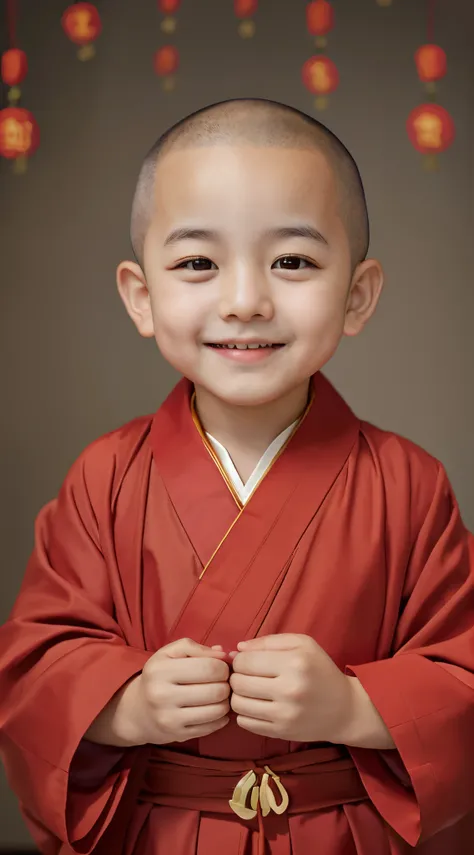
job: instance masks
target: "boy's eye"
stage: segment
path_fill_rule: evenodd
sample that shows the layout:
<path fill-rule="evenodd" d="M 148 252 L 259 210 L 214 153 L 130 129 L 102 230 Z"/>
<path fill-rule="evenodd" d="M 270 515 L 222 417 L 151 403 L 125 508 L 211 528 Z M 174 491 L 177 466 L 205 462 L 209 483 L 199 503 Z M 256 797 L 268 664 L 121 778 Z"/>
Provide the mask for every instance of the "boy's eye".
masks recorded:
<path fill-rule="evenodd" d="M 197 258 L 190 259 L 181 263 L 176 267 L 179 269 L 184 269 L 197 272 L 201 272 L 210 270 L 217 269 L 217 266 L 210 259 L 203 257 L 195 257 Z"/>
<path fill-rule="evenodd" d="M 300 256 L 289 255 L 280 258 L 275 261 L 273 265 L 273 268 L 291 271 L 295 271 L 303 269 L 307 267 L 314 267 L 315 265 Z"/>

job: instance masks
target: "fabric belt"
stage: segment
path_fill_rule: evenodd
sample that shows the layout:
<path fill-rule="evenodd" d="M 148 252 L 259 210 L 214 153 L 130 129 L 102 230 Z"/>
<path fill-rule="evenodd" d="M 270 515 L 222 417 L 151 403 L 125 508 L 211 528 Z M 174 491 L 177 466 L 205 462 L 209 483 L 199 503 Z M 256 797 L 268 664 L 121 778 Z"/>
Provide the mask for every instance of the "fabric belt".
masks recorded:
<path fill-rule="evenodd" d="M 338 805 L 368 800 L 368 796 L 352 760 L 345 750 L 336 746 L 324 746 L 257 761 L 232 761 L 189 755 L 168 749 L 154 748 L 146 770 L 139 800 L 157 805 L 171 806 L 212 813 L 236 814 L 243 821 L 257 819 L 259 832 L 259 852 L 264 852 L 265 830 L 265 817 L 272 813 L 293 815 L 311 812 Z"/>

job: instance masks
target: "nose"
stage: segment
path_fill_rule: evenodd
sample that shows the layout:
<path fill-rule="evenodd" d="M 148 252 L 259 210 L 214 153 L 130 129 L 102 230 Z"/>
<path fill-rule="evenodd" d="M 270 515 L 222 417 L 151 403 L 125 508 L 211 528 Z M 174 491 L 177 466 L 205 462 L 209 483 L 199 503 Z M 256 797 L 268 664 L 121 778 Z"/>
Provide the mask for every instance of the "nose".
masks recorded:
<path fill-rule="evenodd" d="M 221 282 L 219 314 L 223 320 L 232 319 L 237 319 L 243 322 L 248 322 L 254 318 L 270 320 L 274 317 L 274 306 L 269 284 L 264 275 L 253 268 L 245 266 L 223 277 Z"/>

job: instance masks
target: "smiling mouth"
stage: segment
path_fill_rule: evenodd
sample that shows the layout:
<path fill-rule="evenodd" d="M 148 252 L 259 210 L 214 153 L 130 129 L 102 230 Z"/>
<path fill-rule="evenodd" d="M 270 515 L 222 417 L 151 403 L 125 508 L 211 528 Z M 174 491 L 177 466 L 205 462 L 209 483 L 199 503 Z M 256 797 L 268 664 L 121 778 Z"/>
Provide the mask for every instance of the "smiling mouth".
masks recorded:
<path fill-rule="evenodd" d="M 283 347 L 283 343 L 226 343 L 222 344 L 218 343 L 206 343 L 206 346 L 218 349 L 228 349 L 247 350 L 270 349 L 277 349 Z"/>

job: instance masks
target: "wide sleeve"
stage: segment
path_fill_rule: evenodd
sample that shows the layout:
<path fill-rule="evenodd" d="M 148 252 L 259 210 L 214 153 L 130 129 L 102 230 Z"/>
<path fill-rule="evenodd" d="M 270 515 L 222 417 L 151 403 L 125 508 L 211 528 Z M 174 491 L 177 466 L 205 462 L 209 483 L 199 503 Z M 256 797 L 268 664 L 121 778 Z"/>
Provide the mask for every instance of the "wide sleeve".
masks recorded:
<path fill-rule="evenodd" d="M 145 749 L 118 749 L 93 745 L 82 739 L 90 725 L 119 689 L 141 671 L 150 654 L 128 646 L 115 617 L 107 566 L 100 547 L 99 524 L 89 497 L 84 461 L 80 459 L 72 469 L 57 499 L 46 506 L 39 515 L 36 526 L 35 549 L 29 562 L 21 590 L 10 619 L 0 630 L 0 748 L 10 786 L 16 794 L 31 832 L 42 852 L 57 853 L 63 843 L 78 853 L 91 852 L 115 817 L 120 803 L 122 813 Z"/>
<path fill-rule="evenodd" d="M 406 573 L 403 598 L 391 658 L 347 669 L 358 678 L 388 727 L 398 752 L 380 752 L 363 749 L 350 749 L 366 789 L 375 807 L 390 826 L 412 846 L 454 824 L 474 809 L 474 788 L 472 782 L 474 764 L 474 540 L 462 523 L 458 507 L 443 469 L 440 466 L 430 506 L 416 537 Z"/>

